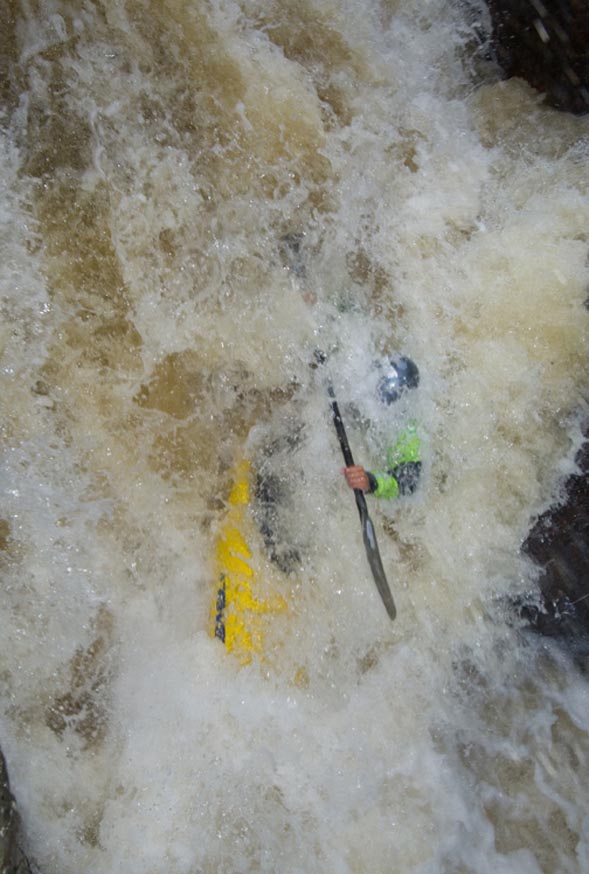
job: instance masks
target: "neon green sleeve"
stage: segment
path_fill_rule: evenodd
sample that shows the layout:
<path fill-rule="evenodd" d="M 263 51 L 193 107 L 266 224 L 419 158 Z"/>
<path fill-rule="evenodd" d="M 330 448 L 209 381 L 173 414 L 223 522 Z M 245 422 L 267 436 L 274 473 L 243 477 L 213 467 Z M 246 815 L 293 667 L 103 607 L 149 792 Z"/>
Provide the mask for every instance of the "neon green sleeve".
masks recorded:
<path fill-rule="evenodd" d="M 374 477 L 377 483 L 377 488 L 372 494 L 377 497 L 390 499 L 397 498 L 399 494 L 399 488 L 398 483 L 395 477 L 391 475 L 379 474 L 374 474 Z"/>

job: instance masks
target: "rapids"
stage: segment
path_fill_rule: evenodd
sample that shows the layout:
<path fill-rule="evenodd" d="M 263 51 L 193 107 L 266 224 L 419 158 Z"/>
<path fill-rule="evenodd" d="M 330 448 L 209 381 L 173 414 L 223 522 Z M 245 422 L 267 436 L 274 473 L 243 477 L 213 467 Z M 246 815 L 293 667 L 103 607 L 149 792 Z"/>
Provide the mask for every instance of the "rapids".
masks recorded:
<path fill-rule="evenodd" d="M 0 42 L 0 273 L 2 378 L 1 635 L 1 742 L 22 820 L 24 848 L 41 874 L 228 874 L 252 872 L 351 874 L 572 874 L 589 871 L 589 694 L 585 679 L 561 652 L 526 635 L 509 613 L 509 598 L 533 587 L 537 571 L 518 551 L 533 519 L 558 497 L 581 439 L 579 422 L 587 402 L 589 121 L 556 113 L 520 80 L 502 81 L 486 52 L 487 13 L 478 0 L 3 0 Z M 252 545 L 290 608 L 273 623 L 266 657 L 241 668 L 210 635 L 213 546 L 229 493 L 231 465 L 295 421 L 305 436 L 279 468 L 294 501 L 287 528 L 301 555 L 300 568 L 286 577 L 266 558 L 261 539 Z M 419 491 L 407 501 L 369 504 L 399 613 L 390 624 L 367 569 L 353 497 L 344 484 L 321 371 L 310 367 L 316 347 L 325 348 L 357 461 L 376 467 L 396 417 L 373 404 L 367 387 L 374 357 L 400 349 L 419 363 L 422 378 L 414 410 L 425 437 L 424 473 Z"/>

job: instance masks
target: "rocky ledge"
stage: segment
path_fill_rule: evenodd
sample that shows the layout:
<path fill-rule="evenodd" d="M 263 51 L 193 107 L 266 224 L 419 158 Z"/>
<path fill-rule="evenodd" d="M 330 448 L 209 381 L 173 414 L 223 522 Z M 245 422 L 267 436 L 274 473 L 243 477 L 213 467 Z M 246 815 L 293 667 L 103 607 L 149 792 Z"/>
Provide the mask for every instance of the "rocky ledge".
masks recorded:
<path fill-rule="evenodd" d="M 515 76 L 520 77 L 546 96 L 546 103 L 559 109 L 577 114 L 589 113 L 589 3 L 585 0 L 487 0 L 492 26 L 492 41 L 496 59 L 508 77 Z"/>
<path fill-rule="evenodd" d="M 583 444 L 576 459 L 580 473 L 570 476 L 565 485 L 566 500 L 561 504 L 550 509 L 538 519 L 523 545 L 523 550 L 542 568 L 539 580 L 540 590 L 540 603 L 528 602 L 520 606 L 521 613 L 534 629 L 544 635 L 558 638 L 569 645 L 574 654 L 586 660 L 589 656 L 589 440 Z M 589 439 L 589 421 L 584 428 L 584 436 Z"/>
<path fill-rule="evenodd" d="M 8 775 L 4 758 L 0 750 L 0 874 L 31 874 L 31 869 L 27 860 L 21 851 L 18 844 L 20 821 L 10 789 Z"/>

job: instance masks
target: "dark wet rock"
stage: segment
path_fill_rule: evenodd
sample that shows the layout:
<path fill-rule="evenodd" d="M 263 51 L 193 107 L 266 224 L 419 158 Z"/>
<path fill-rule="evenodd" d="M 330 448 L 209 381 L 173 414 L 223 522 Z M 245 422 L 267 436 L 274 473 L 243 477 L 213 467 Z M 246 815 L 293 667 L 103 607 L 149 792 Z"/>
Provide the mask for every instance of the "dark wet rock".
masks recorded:
<path fill-rule="evenodd" d="M 304 254 L 304 233 L 297 233 L 293 232 L 283 236 L 280 240 L 279 245 L 279 251 L 282 263 L 285 268 L 298 277 L 304 278 L 306 274 L 306 267 Z"/>
<path fill-rule="evenodd" d="M 291 478 L 294 464 L 293 457 L 304 440 L 304 428 L 302 422 L 287 416 L 279 424 L 276 431 L 265 440 L 254 464 L 255 469 L 254 486 L 253 515 L 264 541 L 265 548 L 269 558 L 286 576 L 299 569 L 301 564 L 301 546 L 293 541 L 293 517 L 296 513 L 296 504 L 292 490 Z"/>
<path fill-rule="evenodd" d="M 281 536 L 281 528 L 280 511 L 285 502 L 285 492 L 284 481 L 275 475 L 261 476 L 257 475 L 255 481 L 255 491 L 254 515 L 263 538 L 266 550 L 271 561 L 275 563 L 284 574 L 291 574 L 300 567 L 301 559 L 299 550 L 285 542 Z"/>
<path fill-rule="evenodd" d="M 546 96 L 546 102 L 556 108 L 578 114 L 589 113 L 589 3 L 585 0 L 487 0 L 492 22 L 492 40 L 496 59 L 507 75 L 520 77 Z"/>
<path fill-rule="evenodd" d="M 20 820 L 10 788 L 8 775 L 4 758 L 0 751 L 0 874 L 31 874 L 31 869 L 27 860 L 21 851 L 18 844 Z"/>
<path fill-rule="evenodd" d="M 576 459 L 580 473 L 570 476 L 565 485 L 566 498 L 563 503 L 548 510 L 537 521 L 522 548 L 542 569 L 539 580 L 540 600 L 523 601 L 520 605 L 521 613 L 540 634 L 567 640 L 576 651 L 589 655 L 589 441 L 584 443 Z M 589 422 L 584 430 L 585 437 L 589 437 Z"/>

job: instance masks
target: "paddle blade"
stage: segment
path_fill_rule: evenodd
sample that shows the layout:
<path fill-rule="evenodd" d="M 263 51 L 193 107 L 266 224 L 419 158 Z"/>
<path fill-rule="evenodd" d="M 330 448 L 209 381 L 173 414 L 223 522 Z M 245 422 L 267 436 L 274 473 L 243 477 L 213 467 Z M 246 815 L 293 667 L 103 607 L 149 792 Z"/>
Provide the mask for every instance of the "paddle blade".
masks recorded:
<path fill-rule="evenodd" d="M 373 524 L 367 512 L 362 514 L 362 521 L 363 539 L 367 556 L 375 583 L 390 619 L 395 620 L 397 612 L 393 598 L 383 567 L 375 535 Z"/>

